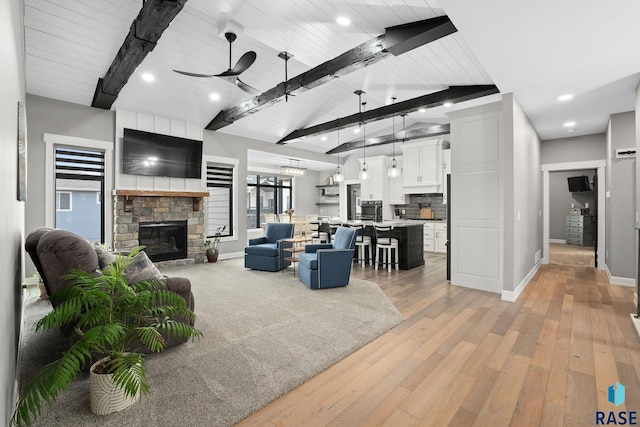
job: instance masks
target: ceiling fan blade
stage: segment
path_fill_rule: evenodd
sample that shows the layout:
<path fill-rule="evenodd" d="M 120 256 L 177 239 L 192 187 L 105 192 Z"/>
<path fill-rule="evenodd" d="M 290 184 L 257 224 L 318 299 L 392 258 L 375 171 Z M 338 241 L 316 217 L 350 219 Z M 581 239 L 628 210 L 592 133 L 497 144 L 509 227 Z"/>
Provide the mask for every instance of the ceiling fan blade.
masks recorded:
<path fill-rule="evenodd" d="M 242 55 L 242 56 L 237 62 L 232 71 L 237 74 L 236 75 L 240 74 L 250 67 L 255 61 L 257 56 L 256 52 L 250 51 Z"/>
<path fill-rule="evenodd" d="M 206 78 L 215 77 L 216 75 L 201 74 L 188 72 L 184 71 L 176 70 L 174 69 L 173 71 L 177 73 L 182 74 L 187 76 L 196 77 Z"/>
<path fill-rule="evenodd" d="M 239 75 L 251 66 L 256 59 L 257 55 L 254 51 L 249 51 L 244 54 L 237 62 L 233 69 L 229 69 L 222 73 L 215 75 L 218 77 L 233 77 Z"/>
<path fill-rule="evenodd" d="M 236 78 L 235 81 L 236 86 L 237 86 L 244 91 L 252 95 L 257 95 L 261 93 L 260 91 L 247 84 L 243 82 L 238 78 Z"/>

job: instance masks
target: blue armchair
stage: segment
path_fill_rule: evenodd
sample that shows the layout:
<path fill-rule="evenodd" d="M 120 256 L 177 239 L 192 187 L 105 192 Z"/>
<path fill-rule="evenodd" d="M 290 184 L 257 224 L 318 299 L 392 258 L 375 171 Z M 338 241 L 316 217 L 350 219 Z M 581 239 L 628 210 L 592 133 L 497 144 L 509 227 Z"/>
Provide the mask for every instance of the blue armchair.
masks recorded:
<path fill-rule="evenodd" d="M 313 244 L 305 246 L 305 252 L 299 255 L 298 275 L 301 281 L 311 289 L 317 289 L 347 286 L 349 282 L 354 252 L 356 237 L 356 230 L 344 227 L 339 227 L 336 232 L 332 244 Z"/>
<path fill-rule="evenodd" d="M 245 247 L 245 253 L 244 262 L 245 268 L 274 272 L 284 269 L 291 263 L 283 260 L 281 256 L 283 244 L 282 239 L 293 237 L 294 231 L 294 224 L 284 223 L 267 223 L 264 237 L 257 238 L 249 240 L 249 246 Z"/>

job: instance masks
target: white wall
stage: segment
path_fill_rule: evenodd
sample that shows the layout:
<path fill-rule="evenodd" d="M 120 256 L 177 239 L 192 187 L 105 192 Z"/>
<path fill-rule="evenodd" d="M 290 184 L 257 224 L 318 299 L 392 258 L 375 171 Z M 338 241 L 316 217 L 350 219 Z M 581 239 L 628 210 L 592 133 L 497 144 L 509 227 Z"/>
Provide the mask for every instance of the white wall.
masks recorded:
<path fill-rule="evenodd" d="M 503 291 L 512 291 L 516 292 L 525 286 L 541 257 L 542 245 L 542 173 L 540 169 L 541 161 L 541 142 L 535 130 L 519 104 L 512 94 L 503 95 L 504 109 L 512 112 L 512 126 L 510 134 L 513 138 L 513 187 L 510 192 L 506 192 L 505 199 L 513 198 L 513 212 L 505 212 L 505 216 L 513 215 L 514 230 L 512 243 L 514 256 L 513 265 L 513 273 L 506 271 Z M 505 129 L 509 124 L 505 120 Z"/>
<path fill-rule="evenodd" d="M 606 206 L 607 223 L 606 240 L 607 253 L 605 255 L 607 269 L 614 283 L 631 284 L 636 277 L 636 259 L 628 254 L 634 254 L 636 248 L 635 239 L 629 236 L 635 234 L 635 197 L 636 193 L 635 182 L 636 158 L 626 158 L 616 159 L 616 149 L 635 147 L 635 112 L 629 112 L 611 115 L 607 135 L 607 178 L 606 187 L 607 191 Z"/>
<path fill-rule="evenodd" d="M 0 322 L 1 327 L 0 366 L 0 424 L 8 425 L 15 404 L 17 343 L 20 329 L 21 315 L 21 286 L 23 274 L 24 203 L 17 200 L 17 104 L 25 102 L 25 77 L 23 26 L 23 2 L 19 0 L 0 1 L 0 54 L 2 58 L 0 68 L 0 142 L 2 153 L 0 157 L 0 239 L 0 284 Z M 30 192 L 33 186 L 28 181 L 27 198 L 33 197 Z"/>

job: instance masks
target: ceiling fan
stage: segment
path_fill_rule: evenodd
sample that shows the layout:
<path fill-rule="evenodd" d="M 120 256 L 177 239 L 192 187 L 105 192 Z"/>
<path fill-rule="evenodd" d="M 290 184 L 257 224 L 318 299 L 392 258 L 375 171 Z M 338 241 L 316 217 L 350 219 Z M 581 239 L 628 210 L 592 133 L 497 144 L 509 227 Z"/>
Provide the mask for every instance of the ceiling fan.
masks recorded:
<path fill-rule="evenodd" d="M 249 51 L 242 55 L 233 68 L 231 68 L 232 60 L 232 44 L 237 38 L 236 34 L 232 32 L 226 32 L 225 37 L 229 44 L 229 69 L 223 73 L 217 74 L 202 74 L 176 70 L 172 70 L 177 73 L 193 77 L 200 77 L 204 78 L 217 77 L 221 78 L 234 84 L 241 89 L 255 96 L 261 92 L 240 80 L 238 76 L 249 68 L 254 62 L 257 56 L 254 51 Z"/>

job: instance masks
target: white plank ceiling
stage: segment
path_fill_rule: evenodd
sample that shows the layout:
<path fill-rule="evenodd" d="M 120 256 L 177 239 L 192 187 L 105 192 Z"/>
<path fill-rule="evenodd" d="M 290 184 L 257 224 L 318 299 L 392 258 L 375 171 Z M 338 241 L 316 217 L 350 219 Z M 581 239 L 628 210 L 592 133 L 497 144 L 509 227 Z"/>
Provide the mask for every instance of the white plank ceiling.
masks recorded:
<path fill-rule="evenodd" d="M 287 64 L 290 79 L 384 32 L 384 28 L 448 14 L 460 32 L 395 57 L 391 57 L 269 107 L 218 131 L 273 143 L 295 130 L 358 112 L 357 88 L 365 91 L 366 110 L 389 104 L 393 96 L 400 102 L 454 85 L 495 84 L 504 92 L 513 91 L 543 139 L 568 137 L 560 123 L 566 116 L 580 123 L 573 135 L 604 132 L 609 113 L 633 110 L 633 89 L 640 79 L 640 55 L 636 55 L 640 29 L 632 20 L 640 16 L 640 2 L 617 0 L 606 2 L 564 0 L 561 8 L 549 0 L 516 5 L 507 0 L 492 0 L 488 3 L 466 0 L 189 0 L 149 55 L 131 77 L 112 107 L 169 117 L 206 125 L 223 109 L 233 107 L 251 96 L 221 78 L 200 79 L 173 73 L 174 69 L 214 75 L 228 69 L 228 45 L 222 33 L 231 28 L 239 35 L 233 46 L 233 64 L 247 50 L 257 51 L 257 61 L 239 78 L 263 92 L 284 81 L 284 61 L 276 56 L 284 50 L 295 56 Z M 28 93 L 90 106 L 98 79 L 104 76 L 143 3 L 139 0 L 25 0 L 25 26 Z M 343 142 L 359 138 L 349 129 L 336 133 L 291 142 L 292 146 L 323 153 Z M 444 106 L 407 116 L 407 127 L 447 122 Z M 388 133 L 392 127 L 390 119 L 367 125 L 367 135 Z M 559 106 L 555 98 L 568 90 L 580 101 Z M 609 10 L 614 13 L 604 32 L 593 27 Z M 500 99 L 492 96 L 454 107 L 458 108 Z M 337 25 L 337 16 L 349 17 L 350 26 Z M 606 57 L 607 64 L 591 68 L 599 55 Z M 150 83 L 142 81 L 142 73 L 152 73 L 156 79 Z M 594 59 L 587 56 L 594 44 L 597 48 Z M 571 30 L 567 30 L 563 21 L 570 16 Z M 216 102 L 210 99 L 211 93 L 220 96 Z"/>

